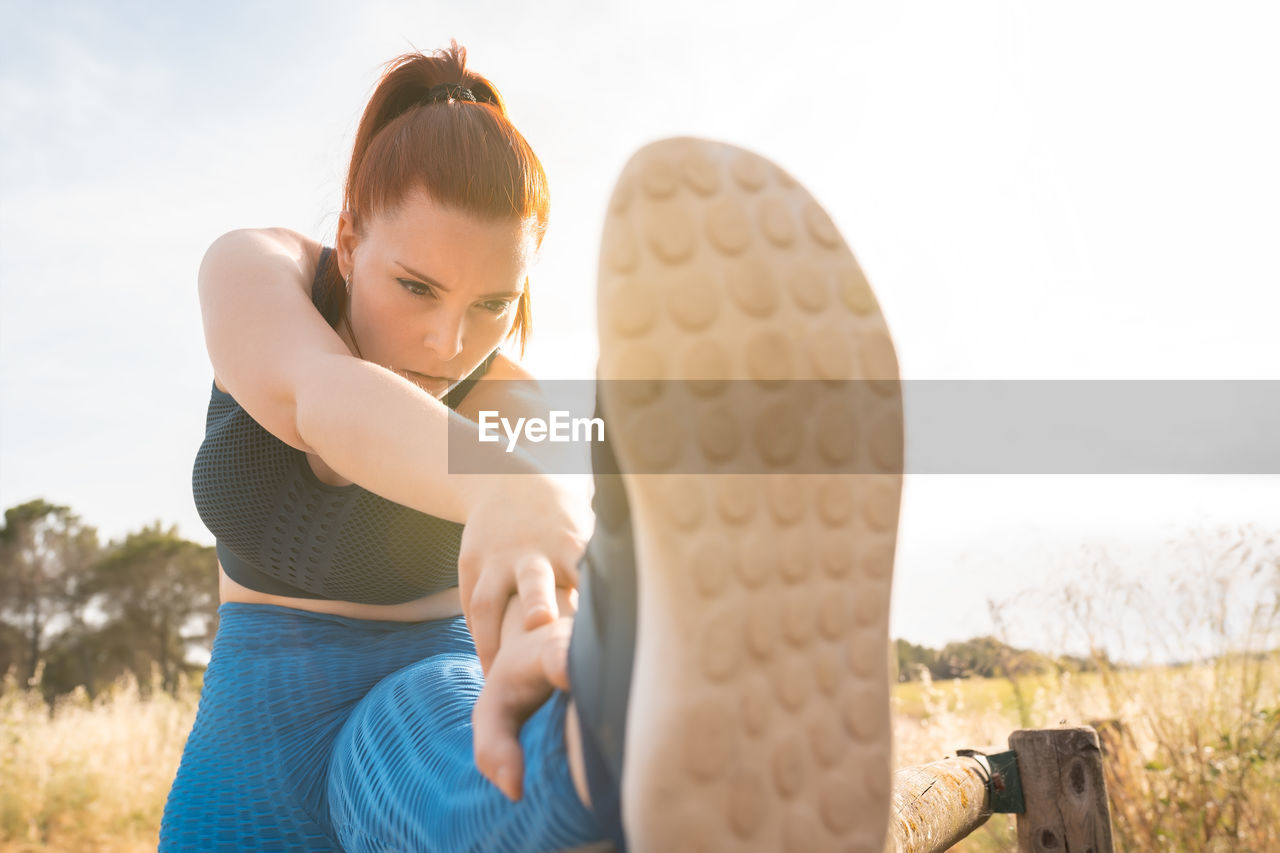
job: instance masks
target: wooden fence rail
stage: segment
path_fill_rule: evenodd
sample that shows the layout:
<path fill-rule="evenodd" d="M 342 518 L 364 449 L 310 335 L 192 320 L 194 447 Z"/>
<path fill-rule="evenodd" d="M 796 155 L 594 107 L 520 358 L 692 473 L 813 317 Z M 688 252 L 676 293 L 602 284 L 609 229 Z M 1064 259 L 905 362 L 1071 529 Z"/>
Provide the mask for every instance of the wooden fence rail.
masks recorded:
<path fill-rule="evenodd" d="M 896 853 L 942 853 L 985 823 L 993 812 L 1017 813 L 1018 847 L 1020 853 L 1113 853 L 1110 817 L 1097 732 L 1089 727 L 1013 731 L 1009 738 L 1009 751 L 964 751 L 957 757 L 896 771 L 893 789 L 893 809 L 888 848 Z"/>
<path fill-rule="evenodd" d="M 1014 731 L 1008 739 L 1009 750 L 961 750 L 957 757 L 897 770 L 893 782 L 893 803 L 887 843 L 889 853 L 942 853 L 985 823 L 993 813 L 1016 813 L 1019 853 L 1113 853 L 1110 817 L 1097 732 L 1090 727 Z M 606 843 L 573 849 L 570 853 L 614 853 L 611 845 Z"/>
<path fill-rule="evenodd" d="M 896 771 L 893 784 L 893 813 L 890 828 L 890 838 L 896 853 L 928 853 L 945 850 L 980 827 L 992 815 L 988 783 L 989 771 L 977 756 L 946 759 L 921 766 L 907 767 Z"/>

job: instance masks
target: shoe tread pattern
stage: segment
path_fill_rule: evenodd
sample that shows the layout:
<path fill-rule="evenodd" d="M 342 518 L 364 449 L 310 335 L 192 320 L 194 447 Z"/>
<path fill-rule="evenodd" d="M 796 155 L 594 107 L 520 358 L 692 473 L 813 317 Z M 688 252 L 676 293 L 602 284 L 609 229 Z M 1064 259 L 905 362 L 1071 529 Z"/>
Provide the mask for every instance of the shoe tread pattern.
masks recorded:
<path fill-rule="evenodd" d="M 640 613 L 623 785 L 624 819 L 631 850 L 882 851 L 890 797 L 887 619 L 902 470 L 902 412 L 896 358 L 888 331 L 868 282 L 829 216 L 804 188 L 767 159 L 732 146 L 696 139 L 673 139 L 646 146 L 627 164 L 610 204 L 600 259 L 601 376 L 602 384 L 603 405 L 622 468 L 626 479 L 637 531 Z M 860 394 L 825 394 L 809 412 L 801 380 L 876 379 Z M 867 474 L 809 474 L 852 463 Z M 691 471 L 731 471 L 744 462 L 753 473 L 706 476 Z"/>

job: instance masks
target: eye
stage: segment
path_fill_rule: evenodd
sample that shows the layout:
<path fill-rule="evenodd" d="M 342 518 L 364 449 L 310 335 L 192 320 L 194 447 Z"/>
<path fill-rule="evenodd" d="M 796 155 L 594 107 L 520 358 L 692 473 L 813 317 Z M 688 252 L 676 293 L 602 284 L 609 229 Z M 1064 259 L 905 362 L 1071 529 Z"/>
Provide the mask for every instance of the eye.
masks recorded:
<path fill-rule="evenodd" d="M 399 278 L 397 280 L 405 290 L 416 296 L 435 296 L 434 291 L 430 286 L 416 280 Z"/>
<path fill-rule="evenodd" d="M 479 303 L 480 308 L 496 315 L 500 315 L 506 312 L 512 304 L 512 300 L 504 299 L 495 299 Z"/>

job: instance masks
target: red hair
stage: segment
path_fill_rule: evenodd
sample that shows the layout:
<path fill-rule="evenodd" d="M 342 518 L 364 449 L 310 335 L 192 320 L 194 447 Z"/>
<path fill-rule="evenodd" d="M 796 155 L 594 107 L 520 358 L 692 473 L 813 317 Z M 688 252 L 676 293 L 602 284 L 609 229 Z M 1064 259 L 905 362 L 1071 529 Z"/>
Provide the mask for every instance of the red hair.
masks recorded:
<path fill-rule="evenodd" d="M 358 232 L 369 217 L 395 209 L 411 192 L 424 191 L 435 201 L 484 219 L 532 220 L 539 244 L 549 216 L 549 191 L 545 172 L 529 144 L 509 120 L 503 100 L 491 81 L 466 69 L 466 50 L 453 41 L 448 50 L 403 55 L 389 62 L 363 114 L 356 134 L 344 195 L 344 206 Z M 333 253 L 321 276 L 320 310 L 335 328 L 345 308 L 344 284 Z M 531 329 L 529 284 L 526 280 L 510 335 L 518 338 L 522 353 Z M 441 84 L 459 85 L 471 91 L 477 101 L 455 100 L 425 102 L 428 91 Z"/>

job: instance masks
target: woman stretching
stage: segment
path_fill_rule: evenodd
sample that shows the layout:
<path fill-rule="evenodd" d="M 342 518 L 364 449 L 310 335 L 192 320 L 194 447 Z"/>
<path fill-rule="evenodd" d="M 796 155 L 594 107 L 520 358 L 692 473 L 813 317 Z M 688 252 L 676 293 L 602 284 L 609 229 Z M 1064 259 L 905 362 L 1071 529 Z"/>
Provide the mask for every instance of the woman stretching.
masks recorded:
<path fill-rule="evenodd" d="M 525 455 L 474 441 L 480 411 L 514 418 L 546 409 L 535 383 L 500 346 L 531 331 L 528 271 L 548 220 L 548 191 L 542 168 L 490 82 L 466 69 L 463 49 L 452 50 L 399 57 L 386 70 L 359 124 L 333 248 L 283 230 L 233 232 L 213 243 L 200 269 L 200 299 L 215 382 L 192 484 L 200 513 L 217 540 L 222 608 L 198 713 L 165 809 L 162 850 L 558 850 L 606 839 L 631 850 L 882 850 L 888 807 L 887 608 L 901 477 L 901 409 L 894 352 L 873 295 L 831 221 L 800 185 L 756 154 L 692 138 L 646 146 L 625 168 L 611 203 L 601 255 L 599 400 L 609 441 L 593 444 L 596 522 L 588 543 L 591 513 Z M 465 445 L 497 474 L 450 473 L 449 444 Z"/>

